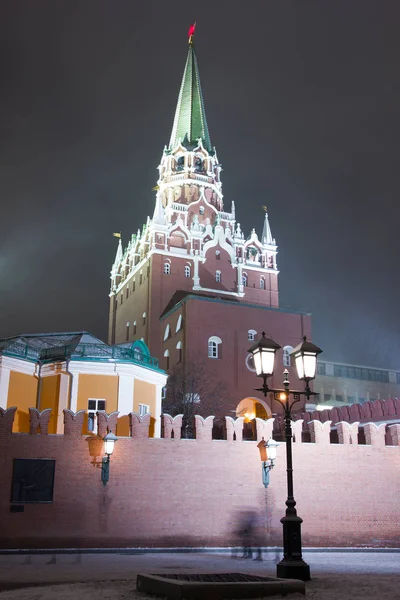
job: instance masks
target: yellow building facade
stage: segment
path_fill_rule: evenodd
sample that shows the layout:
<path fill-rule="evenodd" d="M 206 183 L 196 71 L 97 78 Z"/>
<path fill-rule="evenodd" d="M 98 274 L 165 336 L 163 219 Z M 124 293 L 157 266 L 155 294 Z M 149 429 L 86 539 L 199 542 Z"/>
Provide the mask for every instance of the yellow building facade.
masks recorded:
<path fill-rule="evenodd" d="M 104 411 L 109 414 L 115 411 L 119 412 L 116 435 L 129 436 L 129 413 L 135 412 L 142 416 L 149 413 L 151 417 L 150 434 L 154 437 L 161 437 L 161 413 L 162 391 L 168 376 L 158 366 L 158 361 L 150 355 L 146 344 L 142 341 L 110 347 L 87 332 L 36 334 L 31 334 L 0 340 L 0 407 L 5 409 L 14 406 L 18 407 L 12 431 L 24 433 L 29 432 L 29 408 L 34 407 L 41 411 L 48 408 L 52 409 L 48 433 L 63 433 L 63 409 L 67 408 L 75 412 L 86 410 L 85 430 L 89 433 L 97 433 L 97 411 Z"/>

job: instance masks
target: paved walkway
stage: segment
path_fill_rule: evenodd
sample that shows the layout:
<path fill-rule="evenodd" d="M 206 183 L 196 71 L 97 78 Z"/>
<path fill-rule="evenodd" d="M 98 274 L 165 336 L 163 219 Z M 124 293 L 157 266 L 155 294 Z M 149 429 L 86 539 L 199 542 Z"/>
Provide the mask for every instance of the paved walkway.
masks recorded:
<path fill-rule="evenodd" d="M 181 553 L 156 553 L 130 554 L 117 553 L 101 554 L 53 554 L 0 555 L 0 590 L 16 587 L 42 584 L 135 579 L 138 572 L 225 572 L 244 572 L 275 576 L 275 567 L 280 558 L 280 553 L 272 551 L 264 554 L 263 562 L 233 558 L 225 554 Z M 303 557 L 310 566 L 312 576 L 331 574 L 400 575 L 400 552 L 331 552 L 313 551 L 304 553 Z"/>

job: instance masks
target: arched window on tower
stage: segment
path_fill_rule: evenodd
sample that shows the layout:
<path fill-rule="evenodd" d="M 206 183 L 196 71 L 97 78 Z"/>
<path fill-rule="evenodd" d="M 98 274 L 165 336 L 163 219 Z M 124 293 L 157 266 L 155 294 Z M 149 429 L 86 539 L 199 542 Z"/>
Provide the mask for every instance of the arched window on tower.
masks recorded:
<path fill-rule="evenodd" d="M 264 290 L 265 288 L 265 281 L 264 277 L 261 277 L 260 280 L 260 289 Z"/>
<path fill-rule="evenodd" d="M 182 315 L 179 315 L 176 326 L 176 330 L 174 331 L 178 332 L 181 329 L 182 325 Z"/>
<path fill-rule="evenodd" d="M 185 265 L 184 272 L 185 278 L 190 278 L 191 276 L 191 270 L 190 265 Z"/>
<path fill-rule="evenodd" d="M 221 283 L 221 271 L 217 270 L 215 275 L 215 279 L 217 283 Z"/>
<path fill-rule="evenodd" d="M 248 330 L 248 341 L 254 341 L 257 334 L 257 332 L 256 331 L 251 329 L 252 330 Z"/>
<path fill-rule="evenodd" d="M 164 354 L 165 362 L 165 369 L 168 370 L 169 368 L 169 350 L 165 350 Z"/>
<path fill-rule="evenodd" d="M 133 335 L 136 335 L 137 328 L 137 324 L 136 319 L 133 323 Z"/>
<path fill-rule="evenodd" d="M 164 341 L 168 339 L 170 336 L 170 326 L 168 323 L 167 325 L 164 332 Z"/>
<path fill-rule="evenodd" d="M 222 341 L 219 337 L 215 336 L 213 336 L 208 339 L 208 357 L 211 358 L 215 358 L 217 359 L 221 357 L 221 347 Z"/>
<path fill-rule="evenodd" d="M 176 169 L 177 171 L 181 171 L 183 170 L 185 165 L 185 161 L 184 156 L 182 156 L 178 158 L 177 163 Z"/>
<path fill-rule="evenodd" d="M 216 254 L 216 260 L 220 260 L 220 252 L 218 249 L 215 254 Z"/>
<path fill-rule="evenodd" d="M 248 283 L 248 277 L 247 273 L 243 273 L 242 278 L 242 285 L 245 287 L 247 287 Z"/>
<path fill-rule="evenodd" d="M 290 354 L 293 350 L 293 347 L 289 346 L 285 346 L 283 349 L 283 366 L 286 367 L 290 367 L 291 365 L 291 359 Z"/>
<path fill-rule="evenodd" d="M 163 271 L 165 275 L 169 275 L 171 270 L 171 267 L 170 262 L 166 261 L 165 263 L 164 261 L 164 266 Z"/>
<path fill-rule="evenodd" d="M 179 341 L 176 346 L 177 352 L 177 361 L 178 363 L 182 362 L 183 354 L 183 348 L 182 343 L 183 342 Z"/>
<path fill-rule="evenodd" d="M 144 312 L 142 316 L 142 324 L 145 325 L 146 323 L 146 312 Z"/>

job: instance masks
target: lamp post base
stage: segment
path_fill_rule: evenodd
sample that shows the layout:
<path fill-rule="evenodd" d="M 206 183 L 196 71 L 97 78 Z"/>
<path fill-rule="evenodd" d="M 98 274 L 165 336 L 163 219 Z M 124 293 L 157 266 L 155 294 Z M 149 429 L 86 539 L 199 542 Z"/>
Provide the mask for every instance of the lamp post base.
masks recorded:
<path fill-rule="evenodd" d="M 310 572 L 310 568 L 308 564 L 301 559 L 284 559 L 277 564 L 277 578 L 283 578 L 298 579 L 304 581 L 308 581 L 311 579 Z"/>
<path fill-rule="evenodd" d="M 302 520 L 297 514 L 293 505 L 295 503 L 291 493 L 292 502 L 288 499 L 286 503 L 288 507 L 286 512 L 286 516 L 281 519 L 283 527 L 283 537 L 284 557 L 277 565 L 277 576 L 281 578 L 291 578 L 306 581 L 310 580 L 310 567 L 302 558 L 301 528 Z"/>

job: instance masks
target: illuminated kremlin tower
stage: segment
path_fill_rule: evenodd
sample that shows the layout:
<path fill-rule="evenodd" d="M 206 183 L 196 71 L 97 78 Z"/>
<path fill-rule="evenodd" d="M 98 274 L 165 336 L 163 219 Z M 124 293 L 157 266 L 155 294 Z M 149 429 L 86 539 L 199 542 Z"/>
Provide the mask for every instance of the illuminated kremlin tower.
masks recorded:
<path fill-rule="evenodd" d="M 148 344 L 151 354 L 159 358 L 161 368 L 170 369 L 178 362 L 210 361 L 210 373 L 218 373 L 232 399 L 230 407 L 234 409 L 240 401 L 249 396 L 264 405 L 263 398 L 251 390 L 258 384 L 246 351 L 263 330 L 284 347 L 282 361 L 290 367 L 289 351 L 306 335 L 310 336 L 310 316 L 297 313 L 280 311 L 278 292 L 277 246 L 272 235 L 266 208 L 259 236 L 254 228 L 247 236 L 236 219 L 235 205 L 232 201 L 228 210 L 224 205 L 221 178 L 221 165 L 209 134 L 192 31 L 189 37 L 189 47 L 169 143 L 164 149 L 158 169 L 159 175 L 153 215 L 123 249 L 120 239 L 111 274 L 109 329 L 109 344 L 120 344 L 142 339 Z M 283 369 L 277 368 L 277 386 Z M 250 398 L 247 403 L 250 411 Z"/>

